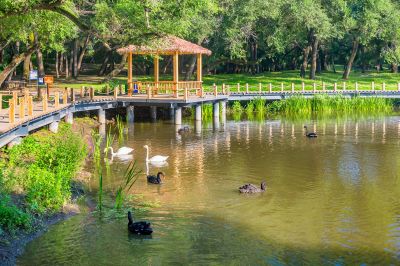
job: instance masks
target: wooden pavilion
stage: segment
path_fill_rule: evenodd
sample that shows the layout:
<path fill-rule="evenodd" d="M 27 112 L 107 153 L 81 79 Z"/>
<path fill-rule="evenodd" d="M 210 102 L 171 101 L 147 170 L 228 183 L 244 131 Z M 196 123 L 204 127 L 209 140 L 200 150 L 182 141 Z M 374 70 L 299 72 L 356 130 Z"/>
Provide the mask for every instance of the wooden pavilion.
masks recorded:
<path fill-rule="evenodd" d="M 178 97 L 180 92 L 185 92 L 185 97 L 191 91 L 195 90 L 197 95 L 202 96 L 202 55 L 211 55 L 211 51 L 198 45 L 174 36 L 165 36 L 154 40 L 153 45 L 145 46 L 130 45 L 116 50 L 121 54 L 128 54 L 127 63 L 128 61 L 128 95 L 132 96 L 134 87 L 140 91 L 142 90 L 146 90 L 148 94 L 155 95 L 159 93 L 164 93 L 173 92 L 174 97 Z M 133 82 L 132 73 L 133 68 L 132 63 L 132 59 L 133 55 L 154 55 L 154 82 Z M 197 76 L 196 81 L 179 81 L 179 55 L 188 55 L 191 54 L 197 55 Z M 159 56 L 168 55 L 173 56 L 173 81 L 159 81 Z"/>

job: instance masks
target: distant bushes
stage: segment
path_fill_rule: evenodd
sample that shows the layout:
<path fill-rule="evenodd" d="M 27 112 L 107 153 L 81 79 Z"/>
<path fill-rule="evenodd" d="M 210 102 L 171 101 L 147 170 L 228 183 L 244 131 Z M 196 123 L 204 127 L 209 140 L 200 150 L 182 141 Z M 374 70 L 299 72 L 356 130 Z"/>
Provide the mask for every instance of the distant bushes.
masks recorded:
<path fill-rule="evenodd" d="M 1 180 L 3 185 L 0 191 L 0 224 L 2 228 L 17 227 L 27 222 L 28 214 L 37 214 L 50 213 L 59 211 L 65 202 L 69 200 L 71 195 L 70 188 L 70 183 L 86 155 L 86 146 L 82 137 L 78 134 L 73 132 L 70 125 L 60 122 L 58 134 L 53 134 L 46 130 L 42 130 L 25 138 L 21 144 L 13 147 L 9 150 L 5 150 L 4 157 L 0 159 L 1 168 L 0 173 Z M 23 196 L 24 204 L 19 209 L 14 206 L 7 195 L 15 193 Z"/>

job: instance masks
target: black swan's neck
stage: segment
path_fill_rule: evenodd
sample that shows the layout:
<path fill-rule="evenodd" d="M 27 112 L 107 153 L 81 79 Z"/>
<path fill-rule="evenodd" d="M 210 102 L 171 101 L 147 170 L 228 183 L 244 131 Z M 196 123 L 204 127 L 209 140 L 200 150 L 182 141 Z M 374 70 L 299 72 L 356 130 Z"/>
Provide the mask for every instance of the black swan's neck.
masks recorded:
<path fill-rule="evenodd" d="M 132 224 L 133 222 L 133 220 L 132 215 L 130 211 L 128 211 L 128 216 L 129 224 Z"/>

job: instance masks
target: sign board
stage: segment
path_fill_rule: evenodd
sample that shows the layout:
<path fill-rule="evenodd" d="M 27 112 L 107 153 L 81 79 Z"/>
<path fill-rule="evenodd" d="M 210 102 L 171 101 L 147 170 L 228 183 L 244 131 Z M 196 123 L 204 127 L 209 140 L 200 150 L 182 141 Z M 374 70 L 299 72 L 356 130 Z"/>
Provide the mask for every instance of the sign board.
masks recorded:
<path fill-rule="evenodd" d="M 29 73 L 29 79 L 32 80 L 37 80 L 38 78 L 38 71 L 36 70 L 31 70 Z"/>
<path fill-rule="evenodd" d="M 46 75 L 44 78 L 44 83 L 49 84 L 53 84 L 54 82 L 54 77 L 52 76 Z"/>
<path fill-rule="evenodd" d="M 39 86 L 40 85 L 44 85 L 44 78 L 40 78 L 39 76 L 38 81 Z"/>

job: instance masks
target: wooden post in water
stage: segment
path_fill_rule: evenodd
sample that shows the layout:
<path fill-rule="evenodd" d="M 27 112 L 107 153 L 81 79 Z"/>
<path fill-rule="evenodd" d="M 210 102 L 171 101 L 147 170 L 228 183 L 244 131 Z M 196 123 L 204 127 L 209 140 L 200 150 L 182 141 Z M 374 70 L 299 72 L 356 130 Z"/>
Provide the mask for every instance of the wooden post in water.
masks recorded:
<path fill-rule="evenodd" d="M 33 116 L 33 96 L 29 96 L 28 99 L 28 115 L 29 117 Z"/>
<path fill-rule="evenodd" d="M 382 91 L 386 91 L 385 81 L 384 83 L 383 81 L 382 86 Z"/>
<path fill-rule="evenodd" d="M 55 108 L 59 108 L 59 92 L 55 92 L 54 94 L 55 102 Z"/>
<path fill-rule="evenodd" d="M 295 91 L 295 87 L 294 83 L 291 83 L 291 90 L 293 94 Z"/>
<path fill-rule="evenodd" d="M 334 83 L 334 92 L 337 92 L 337 83 Z"/>
<path fill-rule="evenodd" d="M 305 84 L 306 83 L 302 82 L 302 93 L 306 92 L 305 91 Z"/>
<path fill-rule="evenodd" d="M 237 83 L 237 92 L 240 93 L 240 83 Z"/>
<path fill-rule="evenodd" d="M 15 103 L 14 99 L 9 99 L 9 123 L 15 123 Z"/>
<path fill-rule="evenodd" d="M 373 82 L 371 82 L 371 90 L 374 91 L 375 91 L 375 83 Z"/>
<path fill-rule="evenodd" d="M 25 116 L 25 97 L 22 97 L 18 100 L 20 101 L 19 104 L 19 119 L 23 119 Z"/>
<path fill-rule="evenodd" d="M 258 89 L 259 93 L 262 93 L 262 83 L 259 83 L 259 91 Z"/>
<path fill-rule="evenodd" d="M 74 89 L 72 88 L 70 88 L 70 95 L 71 103 L 74 103 L 75 101 L 75 96 Z"/>
<path fill-rule="evenodd" d="M 313 83 L 313 92 L 316 93 L 316 83 Z"/>
<path fill-rule="evenodd" d="M 272 93 L 272 83 L 269 83 L 269 93 Z"/>
<path fill-rule="evenodd" d="M 249 92 L 249 85 L 250 84 L 246 83 L 246 94 L 250 93 Z"/>

